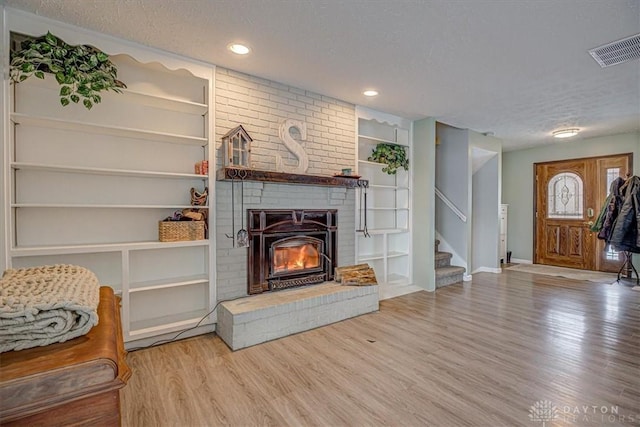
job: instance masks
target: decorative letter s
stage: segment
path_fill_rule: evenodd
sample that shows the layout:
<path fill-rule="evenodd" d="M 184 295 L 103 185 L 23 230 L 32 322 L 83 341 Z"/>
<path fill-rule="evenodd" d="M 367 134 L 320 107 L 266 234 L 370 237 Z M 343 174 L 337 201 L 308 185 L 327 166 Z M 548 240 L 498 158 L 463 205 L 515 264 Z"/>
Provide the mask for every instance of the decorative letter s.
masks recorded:
<path fill-rule="evenodd" d="M 308 156 L 301 145 L 291 136 L 290 129 L 295 127 L 300 131 L 301 140 L 306 140 L 307 134 L 306 122 L 290 119 L 286 119 L 279 125 L 279 136 L 289 151 L 293 153 L 298 158 L 298 166 L 292 170 L 285 171 L 282 159 L 279 155 L 276 155 L 276 168 L 278 171 L 282 171 L 290 173 L 305 173 L 308 169 L 309 165 Z"/>

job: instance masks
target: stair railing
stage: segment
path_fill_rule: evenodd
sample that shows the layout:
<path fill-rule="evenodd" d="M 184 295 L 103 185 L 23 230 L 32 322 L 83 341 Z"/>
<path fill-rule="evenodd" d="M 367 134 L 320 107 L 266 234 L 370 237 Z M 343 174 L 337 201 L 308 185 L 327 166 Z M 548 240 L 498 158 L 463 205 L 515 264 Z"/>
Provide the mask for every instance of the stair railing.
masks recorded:
<path fill-rule="evenodd" d="M 435 193 L 445 204 L 450 210 L 456 214 L 462 222 L 467 222 L 467 218 L 446 196 L 436 187 L 434 187 Z"/>

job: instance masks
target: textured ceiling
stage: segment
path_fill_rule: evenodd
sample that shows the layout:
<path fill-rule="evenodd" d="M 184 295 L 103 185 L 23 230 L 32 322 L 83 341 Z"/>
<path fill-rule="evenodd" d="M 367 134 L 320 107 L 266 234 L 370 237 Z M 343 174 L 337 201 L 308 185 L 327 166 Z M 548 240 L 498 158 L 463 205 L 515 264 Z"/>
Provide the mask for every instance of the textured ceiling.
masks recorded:
<path fill-rule="evenodd" d="M 640 130 L 640 60 L 603 69 L 588 55 L 588 49 L 640 32 L 640 0 L 238 0 L 4 0 L 8 6 L 230 68 L 413 119 L 430 116 L 456 127 L 491 133 L 504 141 L 505 150 L 553 143 L 551 131 L 566 127 L 581 127 L 580 139 Z M 238 40 L 249 44 L 254 52 L 242 59 L 227 52 L 227 43 Z M 376 88 L 381 95 L 369 100 L 360 93 L 366 88 Z"/>

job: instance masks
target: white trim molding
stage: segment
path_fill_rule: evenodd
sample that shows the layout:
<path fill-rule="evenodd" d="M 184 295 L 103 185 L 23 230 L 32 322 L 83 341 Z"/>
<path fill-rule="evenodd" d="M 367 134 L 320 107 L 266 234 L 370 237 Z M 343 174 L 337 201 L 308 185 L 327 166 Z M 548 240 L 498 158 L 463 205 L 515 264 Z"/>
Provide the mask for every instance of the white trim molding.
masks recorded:
<path fill-rule="evenodd" d="M 483 272 L 496 273 L 502 273 L 502 268 L 481 267 L 479 267 L 472 272 L 472 274 Z"/>
<path fill-rule="evenodd" d="M 512 263 L 521 264 L 533 264 L 532 260 L 522 259 L 512 258 L 511 261 Z"/>

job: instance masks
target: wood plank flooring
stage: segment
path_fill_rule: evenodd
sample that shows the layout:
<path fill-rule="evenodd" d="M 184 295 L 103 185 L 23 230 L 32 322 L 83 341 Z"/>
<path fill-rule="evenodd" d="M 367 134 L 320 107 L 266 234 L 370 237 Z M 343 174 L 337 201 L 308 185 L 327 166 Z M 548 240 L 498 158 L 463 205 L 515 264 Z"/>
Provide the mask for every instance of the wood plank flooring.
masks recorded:
<path fill-rule="evenodd" d="M 219 425 L 332 426 L 391 425 L 428 426 L 541 426 L 530 419 L 531 407 L 538 401 L 550 401 L 556 408 L 547 418 L 546 426 L 577 425 L 640 425 L 640 293 L 628 286 L 600 284 L 506 270 L 503 274 L 482 273 L 473 275 L 473 281 L 438 289 L 435 293 L 420 292 L 380 302 L 380 311 L 232 353 L 214 333 L 132 353 L 127 357 L 134 374 L 122 393 L 123 426 L 215 426 Z"/>

